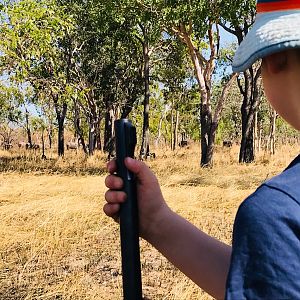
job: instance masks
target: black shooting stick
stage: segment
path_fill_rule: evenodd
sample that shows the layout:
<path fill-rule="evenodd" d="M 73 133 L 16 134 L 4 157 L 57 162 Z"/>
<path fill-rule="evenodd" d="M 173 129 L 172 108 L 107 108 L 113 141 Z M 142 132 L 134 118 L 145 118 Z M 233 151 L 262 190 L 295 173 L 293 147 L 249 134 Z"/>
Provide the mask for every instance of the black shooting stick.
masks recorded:
<path fill-rule="evenodd" d="M 140 261 L 139 238 L 138 221 L 138 211 L 136 189 L 135 179 L 133 174 L 126 169 L 124 162 L 125 157 L 134 157 L 134 153 L 136 142 L 136 129 L 128 119 L 121 119 L 116 121 L 115 122 L 116 156 L 117 160 L 117 175 L 121 177 L 124 183 L 123 190 L 127 195 L 126 201 L 121 204 L 120 213 L 120 229 L 121 243 L 122 265 L 123 287 L 123 292 L 124 300 L 142 300 L 142 295 L 141 268 Z"/>

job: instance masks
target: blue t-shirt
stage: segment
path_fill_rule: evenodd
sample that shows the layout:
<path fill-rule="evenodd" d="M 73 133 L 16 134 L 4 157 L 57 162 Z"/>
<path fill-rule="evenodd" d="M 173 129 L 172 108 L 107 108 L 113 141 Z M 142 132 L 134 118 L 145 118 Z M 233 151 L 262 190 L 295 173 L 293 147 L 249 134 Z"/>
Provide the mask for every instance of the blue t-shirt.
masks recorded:
<path fill-rule="evenodd" d="M 281 174 L 271 179 L 263 184 L 240 205 L 234 224 L 231 264 L 227 280 L 226 299 L 240 300 L 245 299 L 268 299 L 272 300 L 291 299 L 300 299 L 300 155 Z"/>

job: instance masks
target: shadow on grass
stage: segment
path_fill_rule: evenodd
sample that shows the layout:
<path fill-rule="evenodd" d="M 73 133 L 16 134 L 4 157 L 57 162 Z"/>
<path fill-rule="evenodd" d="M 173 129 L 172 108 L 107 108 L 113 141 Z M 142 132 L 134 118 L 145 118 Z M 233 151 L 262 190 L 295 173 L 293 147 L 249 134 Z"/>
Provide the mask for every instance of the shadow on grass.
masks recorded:
<path fill-rule="evenodd" d="M 200 176 L 195 176 L 179 180 L 171 184 L 171 186 L 187 186 L 196 187 L 196 186 L 200 187 L 215 186 L 219 188 L 226 189 L 232 187 L 238 190 L 252 189 L 262 184 L 264 180 L 259 176 L 228 176 L 220 176 L 213 174 L 212 175 Z"/>
<path fill-rule="evenodd" d="M 0 172 L 32 173 L 36 173 L 37 175 L 50 174 L 78 175 L 102 175 L 106 173 L 105 161 L 101 160 L 97 161 L 95 160 L 91 163 L 86 159 L 73 161 L 73 160 L 59 158 L 59 159 L 50 158 L 48 159 L 42 159 L 39 157 L 30 157 L 18 156 L 10 157 L 0 156 Z"/>

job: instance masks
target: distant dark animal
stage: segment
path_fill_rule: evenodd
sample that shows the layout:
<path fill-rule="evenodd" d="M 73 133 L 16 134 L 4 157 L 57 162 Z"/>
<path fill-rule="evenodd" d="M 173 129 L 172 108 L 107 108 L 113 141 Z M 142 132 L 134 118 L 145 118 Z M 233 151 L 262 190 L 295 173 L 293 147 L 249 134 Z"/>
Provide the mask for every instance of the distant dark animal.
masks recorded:
<path fill-rule="evenodd" d="M 188 145 L 188 141 L 186 140 L 182 140 L 181 142 L 180 140 L 179 147 L 187 147 Z"/>
<path fill-rule="evenodd" d="M 18 147 L 20 148 L 24 148 L 28 149 L 29 145 L 30 144 L 22 141 L 18 143 Z"/>
<path fill-rule="evenodd" d="M 232 147 L 233 144 L 232 141 L 228 140 L 224 140 L 223 143 L 223 147 Z"/>
<path fill-rule="evenodd" d="M 26 142 L 22 142 L 24 141 L 18 143 L 18 145 L 19 148 L 31 149 L 31 147 L 30 143 Z"/>
<path fill-rule="evenodd" d="M 13 146 L 11 143 L 4 142 L 3 141 L 2 146 L 4 150 L 8 150 L 14 147 Z"/>
<path fill-rule="evenodd" d="M 78 148 L 78 144 L 75 142 L 67 142 L 66 144 L 67 150 L 77 150 Z"/>
<path fill-rule="evenodd" d="M 152 152 L 149 152 L 145 155 L 140 154 L 138 158 L 138 159 L 143 161 L 146 160 L 151 160 L 156 158 L 156 153 Z"/>
<path fill-rule="evenodd" d="M 156 158 L 156 154 L 153 152 L 151 153 L 150 151 L 147 155 L 147 159 L 155 159 Z"/>
<path fill-rule="evenodd" d="M 26 142 L 28 143 L 24 142 L 19 142 L 18 145 L 19 149 L 20 148 L 30 149 L 37 150 L 42 148 L 42 144 L 37 144 L 33 143 L 31 146 L 30 143 Z"/>
<path fill-rule="evenodd" d="M 149 160 L 154 159 L 156 158 L 156 154 L 154 152 L 150 152 L 150 148 L 148 143 L 146 150 L 146 153 L 140 153 L 139 158 L 141 160 L 146 160 L 144 159 Z"/>
<path fill-rule="evenodd" d="M 41 149 L 42 147 L 42 145 L 40 144 L 33 144 L 32 147 L 32 149 L 37 150 L 37 149 Z"/>

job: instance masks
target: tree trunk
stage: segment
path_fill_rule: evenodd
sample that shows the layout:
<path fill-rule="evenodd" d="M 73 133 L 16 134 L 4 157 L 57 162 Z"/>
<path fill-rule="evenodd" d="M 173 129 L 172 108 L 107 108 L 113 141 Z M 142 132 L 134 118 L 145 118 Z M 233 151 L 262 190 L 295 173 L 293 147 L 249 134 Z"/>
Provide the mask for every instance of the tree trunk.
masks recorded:
<path fill-rule="evenodd" d="M 150 97 L 150 67 L 149 46 L 149 42 L 147 36 L 147 32 L 145 28 L 144 29 L 144 41 L 143 45 L 144 67 L 144 104 L 143 121 L 143 125 L 142 142 L 140 152 L 140 156 L 142 159 L 146 158 L 149 154 L 149 119 Z"/>
<path fill-rule="evenodd" d="M 253 137 L 254 125 L 254 116 L 257 108 L 260 102 L 259 91 L 259 84 L 258 80 L 260 76 L 260 67 L 257 71 L 255 75 L 254 70 L 252 67 L 250 69 L 244 72 L 244 79 L 245 81 L 243 90 L 241 83 L 238 79 L 238 84 L 241 92 L 243 96 L 243 101 L 241 109 L 242 119 L 242 137 L 239 158 L 239 163 L 248 163 L 253 162 L 255 158 L 254 149 L 254 141 Z"/>
<path fill-rule="evenodd" d="M 175 126 L 174 127 L 174 137 L 173 150 L 175 150 L 178 144 L 178 135 L 179 119 L 179 112 L 180 111 L 176 110 Z"/>
<path fill-rule="evenodd" d="M 211 127 L 212 117 L 211 111 L 210 94 L 211 83 L 210 79 L 214 68 L 213 65 L 214 57 L 215 55 L 213 47 L 211 49 L 211 55 L 209 60 L 207 61 L 201 56 L 197 47 L 193 42 L 190 33 L 186 30 L 185 25 L 181 24 L 178 28 L 173 28 L 173 30 L 179 37 L 187 46 L 189 51 L 190 56 L 194 66 L 195 73 L 199 87 L 199 91 L 201 96 L 200 115 L 201 134 L 200 132 L 201 139 L 201 158 L 200 165 L 203 167 L 210 165 L 209 158 L 207 155 L 209 153 L 208 149 L 209 143 L 209 135 Z M 204 65 L 206 65 L 206 69 L 204 73 Z M 212 42 L 212 39 L 209 40 Z"/>
<path fill-rule="evenodd" d="M 95 148 L 96 144 L 96 138 L 97 130 L 96 128 L 99 121 L 98 114 L 99 116 L 98 108 L 96 102 L 94 90 L 91 90 L 88 94 L 87 100 L 89 108 L 88 118 L 89 130 L 89 154 L 91 157 L 94 153 Z"/>
<path fill-rule="evenodd" d="M 29 113 L 26 106 L 25 107 L 25 112 L 26 128 L 27 137 L 29 148 L 31 149 L 33 145 L 32 144 L 32 138 L 31 131 L 29 123 Z"/>
<path fill-rule="evenodd" d="M 64 156 L 64 123 L 67 111 L 67 103 L 64 102 L 62 105 L 62 110 L 60 107 L 58 101 L 58 95 L 54 95 L 54 93 L 52 96 L 54 101 L 54 105 L 55 107 L 58 125 L 58 156 Z"/>
<path fill-rule="evenodd" d="M 217 104 L 212 121 L 210 127 L 210 131 L 208 137 L 208 143 L 205 163 L 204 166 L 206 166 L 211 167 L 213 163 L 213 157 L 215 142 L 216 135 L 219 123 L 225 103 L 227 96 L 229 90 L 232 84 L 237 77 L 237 74 L 232 74 L 230 79 L 229 80 L 224 86 L 220 97 L 218 100 Z"/>
<path fill-rule="evenodd" d="M 244 98 L 244 99 L 241 110 L 242 116 L 242 137 L 240 149 L 239 160 L 240 163 L 248 163 L 253 162 L 255 158 L 254 153 L 253 133 L 254 127 L 254 114 L 251 108 L 249 99 L 248 98 Z"/>
<path fill-rule="evenodd" d="M 277 114 L 275 110 L 273 109 L 270 116 L 270 126 L 269 130 L 268 145 L 269 143 L 268 148 L 270 152 L 270 154 L 274 155 L 275 153 L 275 145 L 276 127 L 276 122 Z"/>
<path fill-rule="evenodd" d="M 172 101 L 171 116 L 171 131 L 170 129 L 171 137 L 171 150 L 174 150 L 173 146 L 174 144 L 173 140 L 174 142 L 174 114 L 173 103 L 173 99 Z"/>
<path fill-rule="evenodd" d="M 95 138 L 96 146 L 95 148 L 100 151 L 102 150 L 101 137 L 101 129 L 100 131 L 101 126 L 101 122 L 100 113 L 98 117 L 98 121 L 95 125 L 97 126 L 95 126 L 96 136 Z"/>
<path fill-rule="evenodd" d="M 254 129 L 253 133 L 254 137 L 254 154 L 259 153 L 260 149 L 259 140 L 259 132 L 258 115 L 258 111 L 256 111 L 254 115 Z"/>
<path fill-rule="evenodd" d="M 83 130 L 82 132 L 81 125 L 81 119 L 79 113 L 79 107 L 77 102 L 74 98 L 74 126 L 76 134 L 78 137 L 78 148 L 81 143 L 81 145 L 85 154 L 87 155 L 88 153 L 85 142 L 84 137 Z"/>
<path fill-rule="evenodd" d="M 42 159 L 46 159 L 45 151 L 45 147 L 44 134 L 44 130 L 42 130 L 41 138 L 42 140 Z"/>
<path fill-rule="evenodd" d="M 239 156 L 239 163 L 249 163 L 253 161 L 255 157 L 253 141 L 254 115 L 258 106 L 260 101 L 259 96 L 259 84 L 258 80 L 260 75 L 260 69 L 253 66 L 244 72 L 244 84 L 242 84 L 239 78 L 237 80 L 240 91 L 243 97 L 243 103 L 241 108 L 242 118 L 242 137 Z M 234 34 L 237 38 L 240 45 L 245 35 L 248 33 L 249 29 L 253 23 L 255 15 L 253 6 L 253 10 L 250 14 L 251 18 L 247 20 L 246 18 L 241 26 L 231 23 L 229 27 L 224 24 L 218 23 L 228 32 Z"/>
<path fill-rule="evenodd" d="M 262 126 L 260 123 L 258 131 L 258 152 L 262 151 L 261 150 L 262 140 Z"/>
<path fill-rule="evenodd" d="M 109 101 L 107 101 L 106 104 L 105 122 L 104 141 L 104 146 L 103 148 L 104 152 L 108 153 L 108 157 L 109 159 L 114 156 L 115 145 L 114 144 L 114 122 L 116 118 L 115 115 L 114 109 L 112 103 Z"/>
<path fill-rule="evenodd" d="M 155 144 L 157 148 L 159 146 L 161 137 L 162 123 L 165 116 L 165 111 L 163 112 L 162 113 L 160 117 L 158 128 L 157 136 Z"/>
<path fill-rule="evenodd" d="M 48 136 L 49 144 L 49 148 L 52 149 L 52 138 L 53 132 L 52 125 L 51 123 L 48 127 Z"/>
<path fill-rule="evenodd" d="M 79 141 L 81 145 L 85 154 L 87 155 L 88 153 L 84 138 L 83 132 L 81 128 L 81 122 L 79 114 L 77 105 L 75 103 L 75 116 L 74 125 L 76 133 L 76 134 L 78 137 L 78 143 Z"/>
<path fill-rule="evenodd" d="M 59 117 L 58 124 L 58 155 L 60 156 L 64 156 L 64 120 L 60 118 Z"/>
<path fill-rule="evenodd" d="M 204 102 L 201 106 L 200 116 L 201 130 L 201 164 L 202 167 L 210 167 L 212 163 L 212 153 L 210 156 L 209 154 L 213 149 L 212 145 L 211 136 L 210 132 L 212 123 L 212 116 L 211 109 L 210 105 L 204 104 Z"/>
<path fill-rule="evenodd" d="M 94 120 L 92 120 L 94 119 L 90 120 L 89 127 L 89 156 L 92 156 L 94 154 L 95 140 L 95 131 Z"/>

